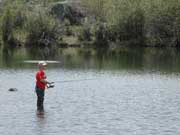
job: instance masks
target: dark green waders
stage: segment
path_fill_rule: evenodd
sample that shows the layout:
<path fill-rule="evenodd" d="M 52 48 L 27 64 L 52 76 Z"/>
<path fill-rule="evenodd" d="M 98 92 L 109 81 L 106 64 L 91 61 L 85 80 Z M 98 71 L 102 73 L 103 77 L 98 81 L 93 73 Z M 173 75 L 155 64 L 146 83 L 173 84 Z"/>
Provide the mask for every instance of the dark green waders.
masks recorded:
<path fill-rule="evenodd" d="M 37 95 L 37 111 L 44 111 L 44 106 L 43 106 L 45 91 L 41 89 L 40 89 L 36 86 L 35 90 Z"/>

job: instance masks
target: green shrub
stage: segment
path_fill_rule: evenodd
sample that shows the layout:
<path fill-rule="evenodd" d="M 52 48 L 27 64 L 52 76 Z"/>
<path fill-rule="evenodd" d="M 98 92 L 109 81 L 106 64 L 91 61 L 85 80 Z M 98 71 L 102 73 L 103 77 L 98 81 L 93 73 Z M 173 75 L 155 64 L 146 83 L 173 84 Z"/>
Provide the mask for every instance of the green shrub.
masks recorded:
<path fill-rule="evenodd" d="M 9 10 L 8 9 L 4 15 L 2 21 L 3 19 L 2 24 L 2 38 L 3 42 L 8 42 L 9 39 L 13 36 L 12 33 L 13 25 L 13 21 L 12 16 Z"/>
<path fill-rule="evenodd" d="M 108 47 L 108 43 L 109 39 L 108 34 L 109 36 L 108 30 L 108 26 L 107 28 L 106 24 L 98 24 L 98 26 L 95 33 L 95 43 L 97 47 Z"/>
<path fill-rule="evenodd" d="M 47 15 L 42 13 L 37 14 L 39 15 L 33 15 L 29 17 L 27 22 L 26 27 L 28 34 L 26 41 L 26 46 L 32 48 L 30 47 L 37 48 L 49 47 L 55 45 L 56 45 L 56 41 L 58 40 L 58 25 L 53 17 Z"/>
<path fill-rule="evenodd" d="M 108 24 L 111 29 L 111 33 L 115 36 L 116 40 L 129 40 L 133 39 L 138 40 L 144 44 L 144 42 L 148 42 L 152 39 L 158 41 L 163 41 L 159 44 L 164 44 L 168 43 L 169 44 L 171 43 L 176 45 L 180 45 L 180 1 L 178 0 L 165 0 L 167 1 L 161 0 L 119 0 L 81 0 L 84 5 L 96 16 L 98 20 L 104 21 Z M 169 42 L 165 42 L 167 38 L 169 38 Z"/>
<path fill-rule="evenodd" d="M 35 15 L 28 16 L 27 21 L 25 27 L 27 31 L 27 35 L 25 45 L 30 53 L 31 55 L 33 52 L 34 56 L 39 56 L 43 58 L 44 59 L 50 58 L 51 55 L 52 57 L 56 54 L 58 42 L 60 37 L 59 30 L 61 29 L 54 18 L 49 15 L 45 13 L 40 13 L 38 14 L 33 14 Z"/>

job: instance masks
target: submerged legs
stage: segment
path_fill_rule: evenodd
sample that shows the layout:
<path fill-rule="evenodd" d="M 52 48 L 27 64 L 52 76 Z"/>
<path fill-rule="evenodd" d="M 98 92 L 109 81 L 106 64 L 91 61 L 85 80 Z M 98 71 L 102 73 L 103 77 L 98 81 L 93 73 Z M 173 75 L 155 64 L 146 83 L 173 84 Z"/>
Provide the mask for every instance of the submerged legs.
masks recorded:
<path fill-rule="evenodd" d="M 40 111 L 44 111 L 44 104 L 43 106 L 44 102 L 44 90 L 42 90 L 36 87 L 37 101 L 37 110 Z"/>

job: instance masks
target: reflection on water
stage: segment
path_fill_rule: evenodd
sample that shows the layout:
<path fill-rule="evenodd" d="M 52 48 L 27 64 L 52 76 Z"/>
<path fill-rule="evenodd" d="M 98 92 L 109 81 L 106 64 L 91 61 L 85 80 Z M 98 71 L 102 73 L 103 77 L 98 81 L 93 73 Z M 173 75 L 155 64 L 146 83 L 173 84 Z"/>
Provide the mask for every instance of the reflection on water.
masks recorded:
<path fill-rule="evenodd" d="M 45 96 L 45 115 L 36 115 L 36 95 L 34 91 L 35 79 L 35 75 L 37 68 L 36 64 L 23 63 L 22 60 L 45 59 L 41 55 L 37 56 L 30 55 L 24 50 L 14 50 L 14 53 L 1 54 L 0 69 L 0 119 L 0 134 L 5 135 L 33 135 L 97 135 L 172 135 L 176 135 L 180 134 L 180 106 L 179 75 L 180 63 L 179 50 L 171 48 L 123 48 L 115 50 L 73 49 L 59 49 L 57 55 L 51 57 L 51 60 L 57 60 L 62 62 L 59 64 L 49 64 L 46 72 L 47 76 L 50 81 L 55 81 L 55 88 L 47 90 Z M 17 92 L 9 92 L 8 88 L 18 88 Z M 66 80 L 81 80 L 88 79 L 85 81 L 74 81 L 63 83 Z"/>
<path fill-rule="evenodd" d="M 30 58 L 33 59 L 39 58 L 44 59 L 54 59 L 56 57 L 57 53 L 57 49 L 52 47 L 50 48 L 47 47 L 43 48 L 31 48 L 27 49 L 27 53 Z"/>
<path fill-rule="evenodd" d="M 44 115 L 46 114 L 40 115 L 36 114 L 36 118 L 35 116 L 36 121 L 35 124 L 36 124 L 35 127 L 35 132 L 41 134 L 43 134 L 43 131 L 46 126 L 47 122 L 47 118 L 45 117 L 48 117 Z"/>
<path fill-rule="evenodd" d="M 8 47 L 4 46 L 3 45 L 2 53 L 3 65 L 8 66 L 6 67 L 11 67 L 11 65 L 14 53 L 14 49 L 9 49 Z"/>
<path fill-rule="evenodd" d="M 44 54 L 44 50 L 32 50 L 27 52 L 25 49 L 17 50 L 16 50 L 12 53 L 6 52 L 8 53 L 2 53 L 1 58 L 0 67 L 9 68 L 9 67 L 16 68 L 30 68 L 33 66 L 25 64 L 27 65 L 22 64 L 23 59 L 24 60 L 41 60 L 39 59 L 48 60 L 56 60 L 61 61 L 60 67 L 65 68 L 70 68 L 72 69 L 77 68 L 89 69 L 87 68 L 93 69 L 97 69 L 120 70 L 148 70 L 152 71 L 171 72 L 179 72 L 180 70 L 180 53 L 179 49 L 175 48 L 123 48 L 107 50 L 108 49 L 88 49 L 72 48 L 69 48 L 65 49 L 59 49 L 55 51 L 58 53 L 48 56 Z"/>

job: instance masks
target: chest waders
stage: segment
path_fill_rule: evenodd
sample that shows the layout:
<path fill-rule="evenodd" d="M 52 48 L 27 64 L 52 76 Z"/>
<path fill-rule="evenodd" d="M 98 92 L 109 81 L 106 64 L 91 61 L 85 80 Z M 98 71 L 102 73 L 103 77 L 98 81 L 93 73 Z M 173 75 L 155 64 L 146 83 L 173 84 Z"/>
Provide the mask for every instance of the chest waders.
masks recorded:
<path fill-rule="evenodd" d="M 37 95 L 37 111 L 44 111 L 44 105 L 43 104 L 44 100 L 45 90 L 43 90 L 39 88 L 36 86 L 35 90 Z"/>

